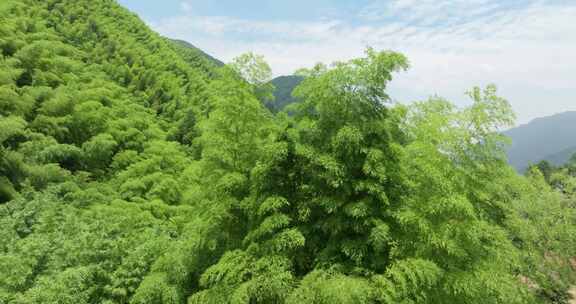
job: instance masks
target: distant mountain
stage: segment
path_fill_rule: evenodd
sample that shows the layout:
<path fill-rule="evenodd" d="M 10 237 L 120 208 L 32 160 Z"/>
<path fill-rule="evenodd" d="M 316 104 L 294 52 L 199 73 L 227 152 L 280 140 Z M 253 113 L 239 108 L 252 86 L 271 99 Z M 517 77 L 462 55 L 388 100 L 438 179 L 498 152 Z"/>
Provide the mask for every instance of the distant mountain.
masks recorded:
<path fill-rule="evenodd" d="M 301 76 L 292 75 L 288 76 L 280 76 L 270 81 L 275 87 L 274 95 L 275 97 L 275 101 L 267 106 L 273 112 L 278 112 L 284 109 L 288 105 L 297 101 L 292 95 L 293 90 L 305 79 Z"/>
<path fill-rule="evenodd" d="M 504 134 L 512 139 L 512 145 L 508 151 L 508 156 L 510 164 L 518 170 L 523 172 L 531 163 L 535 163 L 541 160 L 547 160 L 554 164 L 559 165 L 565 163 L 572 154 L 576 152 L 576 111 L 572 111 L 536 119 L 528 123 L 504 132 Z"/>
<path fill-rule="evenodd" d="M 561 165 L 566 163 L 572 156 L 572 155 L 576 153 L 576 145 L 556 153 L 547 156 L 542 159 L 546 160 L 555 165 Z"/>

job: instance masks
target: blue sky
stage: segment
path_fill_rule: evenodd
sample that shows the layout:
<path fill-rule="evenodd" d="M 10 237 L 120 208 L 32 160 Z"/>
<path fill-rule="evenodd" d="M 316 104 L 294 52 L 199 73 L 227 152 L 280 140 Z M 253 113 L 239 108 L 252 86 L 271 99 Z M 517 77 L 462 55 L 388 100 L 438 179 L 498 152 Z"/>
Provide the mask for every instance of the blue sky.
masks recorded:
<path fill-rule="evenodd" d="M 500 94 L 509 100 L 517 114 L 519 123 L 525 123 L 534 118 L 569 110 L 576 110 L 576 0 L 395 0 L 385 1 L 363 0 L 163 0 L 119 0 L 121 4 L 136 13 L 155 30 L 165 36 L 186 40 L 225 62 L 244 52 L 251 51 L 264 55 L 277 75 L 288 74 L 299 68 L 310 66 L 317 62 L 329 62 L 361 56 L 366 46 L 403 52 L 411 60 L 411 69 L 407 72 L 399 74 L 390 86 L 391 95 L 399 102 L 422 100 L 432 95 L 441 95 L 460 105 L 469 103 L 464 93 L 473 86 L 494 83 L 499 87 Z"/>

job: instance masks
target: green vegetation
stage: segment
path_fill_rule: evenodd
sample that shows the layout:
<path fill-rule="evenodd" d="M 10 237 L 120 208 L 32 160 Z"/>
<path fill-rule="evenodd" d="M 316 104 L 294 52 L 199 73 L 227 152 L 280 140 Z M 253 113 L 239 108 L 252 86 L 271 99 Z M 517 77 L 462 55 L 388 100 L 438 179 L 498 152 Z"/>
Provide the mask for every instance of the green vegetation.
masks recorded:
<path fill-rule="evenodd" d="M 513 144 L 507 148 L 507 153 L 510 165 L 517 169 L 518 172 L 524 173 L 529 166 L 541 160 L 546 160 L 555 165 L 560 165 L 566 162 L 572 154 L 576 152 L 576 138 L 573 131 L 573 125 L 576 120 L 576 112 L 571 111 L 536 119 L 527 124 L 521 125 L 503 132 L 506 136 L 511 138 Z M 274 113 L 287 109 L 289 105 L 299 101 L 292 94 L 297 86 L 302 82 L 303 78 L 297 75 L 280 76 L 273 79 L 271 83 L 275 88 L 274 95 L 275 101 L 266 105 Z"/>
<path fill-rule="evenodd" d="M 522 177 L 506 164 L 505 139 L 497 130 L 514 122 L 510 107 L 493 86 L 470 90 L 471 106 L 461 109 L 438 97 L 408 106 L 391 104 L 385 90 L 394 73 L 408 69 L 408 59 L 396 52 L 367 50 L 365 57 L 302 71 L 303 80 L 294 93 L 299 102 L 289 107 L 289 112 L 271 113 L 264 105 L 271 100 L 270 68 L 254 53 L 241 56 L 228 66 L 220 67 L 150 31 L 138 18 L 110 0 L 4 0 L 0 6 L 0 303 L 567 303 L 567 291 L 575 278 L 570 263 L 576 254 L 576 177 L 569 167 L 550 172 L 535 168 Z"/>

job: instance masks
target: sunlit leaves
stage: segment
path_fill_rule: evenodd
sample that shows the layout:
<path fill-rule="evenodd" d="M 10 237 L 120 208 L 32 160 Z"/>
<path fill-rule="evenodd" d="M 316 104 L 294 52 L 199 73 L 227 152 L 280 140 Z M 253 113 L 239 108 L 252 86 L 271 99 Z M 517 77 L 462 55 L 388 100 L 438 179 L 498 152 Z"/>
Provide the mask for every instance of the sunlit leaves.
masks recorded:
<path fill-rule="evenodd" d="M 270 82 L 272 76 L 272 72 L 270 67 L 261 55 L 257 55 L 253 53 L 246 53 L 237 57 L 230 63 L 230 67 L 244 80 L 253 86 L 254 95 L 262 102 L 272 102 L 274 99 L 273 91 L 274 87 Z"/>
<path fill-rule="evenodd" d="M 304 304 L 318 304 L 341 303 L 345 304 L 362 303 L 371 303 L 374 299 L 374 290 L 370 285 L 369 281 L 360 277 L 348 276 L 334 271 L 316 270 L 304 276 L 299 286 L 288 298 L 286 303 L 293 304 L 301 303 Z"/>
<path fill-rule="evenodd" d="M 20 136 L 24 135 L 24 131 L 26 126 L 26 121 L 21 118 L 17 116 L 12 116 L 8 117 L 0 117 L 0 144 L 5 145 L 7 140 L 16 136 L 20 135 Z"/>
<path fill-rule="evenodd" d="M 377 287 L 376 292 L 376 298 L 384 303 L 425 303 L 434 301 L 434 299 L 428 297 L 426 292 L 435 288 L 440 281 L 444 271 L 432 262 L 420 259 L 407 259 L 395 262 L 383 275 L 378 275 L 373 278 L 374 283 Z"/>

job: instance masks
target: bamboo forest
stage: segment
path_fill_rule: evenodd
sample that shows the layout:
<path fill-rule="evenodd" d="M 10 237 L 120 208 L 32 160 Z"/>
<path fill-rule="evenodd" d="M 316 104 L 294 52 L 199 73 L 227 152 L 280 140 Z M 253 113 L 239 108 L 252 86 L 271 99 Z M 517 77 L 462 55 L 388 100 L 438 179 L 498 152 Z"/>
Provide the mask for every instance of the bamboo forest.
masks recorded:
<path fill-rule="evenodd" d="M 108 303 L 270 304 L 343 303 L 463 304 L 568 303 L 576 278 L 576 155 L 564 164 L 536 163 L 520 173 L 508 164 L 506 148 L 511 142 L 501 131 L 516 124 L 513 109 L 494 84 L 468 88 L 468 104 L 461 107 L 438 95 L 412 103 L 393 103 L 387 87 L 396 75 L 410 69 L 410 59 L 398 52 L 365 47 L 364 56 L 300 69 L 293 99 L 283 110 L 275 106 L 271 69 L 262 56 L 246 52 L 224 65 L 196 49 L 152 31 L 138 16 L 111 0 L 0 0 L 0 303 Z"/>

